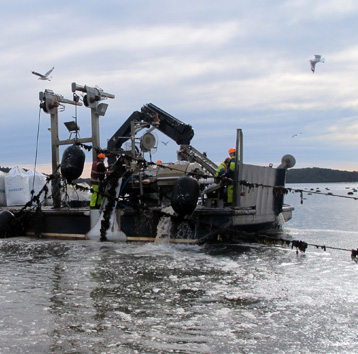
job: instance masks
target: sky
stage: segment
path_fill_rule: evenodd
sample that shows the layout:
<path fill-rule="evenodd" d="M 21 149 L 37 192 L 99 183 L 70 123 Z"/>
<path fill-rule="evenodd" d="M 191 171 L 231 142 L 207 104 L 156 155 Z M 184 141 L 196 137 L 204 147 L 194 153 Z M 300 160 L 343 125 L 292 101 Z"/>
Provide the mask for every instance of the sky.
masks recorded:
<path fill-rule="evenodd" d="M 243 129 L 243 163 L 278 166 L 283 155 L 290 154 L 296 158 L 296 168 L 315 167 L 358 171 L 358 2 L 354 0 L 274 0 L 179 0 L 123 0 L 56 2 L 32 0 L 0 1 L 2 8 L 0 15 L 0 95 L 1 105 L 0 166 L 34 168 L 42 172 L 51 173 L 50 116 L 39 109 L 39 92 L 50 89 L 68 99 L 72 99 L 71 82 L 100 88 L 116 97 L 105 101 L 109 105 L 105 116 L 100 118 L 101 147 L 106 148 L 107 142 L 127 118 L 145 104 L 152 103 L 194 128 L 195 135 L 190 144 L 218 164 L 228 156 L 228 149 L 236 144 L 236 130 Z M 65 105 L 65 110 L 59 113 L 60 140 L 69 139 L 69 134 L 63 123 L 77 118 L 81 138 L 90 137 L 90 108 Z M 175 161 L 178 145 L 157 131 L 157 150 L 152 152 L 152 160 Z M 44 73 L 55 66 L 51 81 L 40 81 L 31 71 Z M 325 58 L 325 63 L 318 63 L 314 75 L 310 69 L 310 61 L 316 53 Z M 91 155 L 86 153 L 86 165 L 91 163 Z"/>

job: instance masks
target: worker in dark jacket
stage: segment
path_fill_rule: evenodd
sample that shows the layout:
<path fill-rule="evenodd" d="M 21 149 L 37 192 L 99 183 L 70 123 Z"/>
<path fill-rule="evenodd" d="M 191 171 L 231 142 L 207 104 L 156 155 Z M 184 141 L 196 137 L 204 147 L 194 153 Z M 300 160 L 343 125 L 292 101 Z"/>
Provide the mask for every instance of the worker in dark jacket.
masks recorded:
<path fill-rule="evenodd" d="M 219 178 L 219 179 L 225 176 L 225 174 L 227 171 L 227 170 L 230 160 L 229 156 L 228 158 L 221 162 L 221 163 L 218 167 L 215 176 Z M 220 196 L 226 203 L 227 197 L 227 185 L 225 184 L 226 185 L 221 185 L 221 187 L 219 190 Z M 218 196 L 217 191 L 213 191 L 210 196 L 212 198 L 217 198 Z M 215 205 L 217 204 L 213 200 L 212 204 Z"/>
<path fill-rule="evenodd" d="M 228 157 L 222 162 L 221 163 L 218 167 L 216 173 L 216 177 L 220 177 L 224 176 L 228 168 L 229 162 L 230 162 L 230 158 Z"/>
<path fill-rule="evenodd" d="M 106 157 L 103 153 L 97 154 L 97 160 L 93 162 L 91 172 L 91 184 L 93 192 L 91 197 L 90 206 L 91 209 L 98 209 L 102 202 L 102 196 L 100 192 L 103 192 L 104 182 L 105 175 L 107 170 L 104 164 L 104 161 Z"/>

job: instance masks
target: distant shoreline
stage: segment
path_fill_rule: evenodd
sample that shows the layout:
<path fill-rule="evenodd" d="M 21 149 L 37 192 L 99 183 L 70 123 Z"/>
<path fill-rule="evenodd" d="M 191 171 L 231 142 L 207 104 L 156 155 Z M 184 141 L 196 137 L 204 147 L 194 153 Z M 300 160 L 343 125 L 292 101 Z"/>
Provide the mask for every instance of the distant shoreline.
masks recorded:
<path fill-rule="evenodd" d="M 358 171 L 345 171 L 329 169 L 313 167 L 314 168 L 289 169 L 286 175 L 286 183 L 329 183 L 352 182 L 358 182 Z"/>

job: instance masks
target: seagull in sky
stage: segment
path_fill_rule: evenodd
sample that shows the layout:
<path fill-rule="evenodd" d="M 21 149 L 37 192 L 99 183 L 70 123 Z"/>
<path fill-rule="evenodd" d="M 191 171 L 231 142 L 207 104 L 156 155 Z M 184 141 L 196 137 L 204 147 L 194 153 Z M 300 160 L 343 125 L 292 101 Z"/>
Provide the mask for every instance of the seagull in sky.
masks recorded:
<path fill-rule="evenodd" d="M 302 132 L 295 134 L 290 137 L 293 138 L 299 135 L 300 134 L 302 134 Z"/>
<path fill-rule="evenodd" d="M 51 76 L 50 78 L 48 77 L 52 72 L 54 70 L 54 66 L 53 68 L 49 70 L 49 71 L 44 74 L 44 75 L 34 71 L 32 71 L 32 74 L 39 76 L 39 80 L 46 80 L 51 81 Z"/>
<path fill-rule="evenodd" d="M 168 145 L 169 141 L 166 142 L 162 141 L 162 142 L 166 147 Z"/>
<path fill-rule="evenodd" d="M 322 58 L 321 55 L 315 55 L 315 58 L 310 60 L 311 70 L 314 74 L 315 70 L 315 65 L 320 62 L 324 63 L 325 62 L 325 58 Z"/>

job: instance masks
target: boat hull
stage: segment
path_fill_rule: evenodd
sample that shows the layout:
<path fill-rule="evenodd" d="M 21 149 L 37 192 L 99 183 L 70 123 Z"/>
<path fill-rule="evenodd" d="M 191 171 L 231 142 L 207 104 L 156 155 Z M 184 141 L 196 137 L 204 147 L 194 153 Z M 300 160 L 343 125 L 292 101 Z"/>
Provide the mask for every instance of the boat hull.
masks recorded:
<path fill-rule="evenodd" d="M 162 211 L 154 209 L 139 213 L 132 210 L 122 211 L 118 217 L 120 228 L 128 237 L 130 241 L 154 240 L 159 237 L 163 239 L 159 225 L 164 218 L 168 219 L 167 227 L 164 232 L 166 238 L 173 242 L 185 242 L 202 243 L 210 241 L 220 240 L 233 233 L 237 234 L 241 232 L 250 233 L 255 233 L 266 230 L 280 229 L 284 223 L 292 218 L 293 207 L 289 206 L 284 206 L 281 213 L 278 216 L 274 213 L 263 215 L 257 215 L 255 210 L 245 208 L 239 209 L 225 208 L 212 210 L 212 208 L 197 208 L 191 216 L 182 218 L 168 214 L 163 214 Z"/>
<path fill-rule="evenodd" d="M 183 218 L 164 211 L 158 207 L 145 210 L 123 209 L 117 209 L 115 214 L 119 229 L 127 236 L 126 241 L 152 242 L 161 238 L 167 238 L 170 242 L 181 243 L 199 243 L 210 242 L 220 239 L 220 240 L 233 233 L 255 233 L 270 229 L 278 229 L 285 222 L 291 219 L 293 207 L 284 205 L 280 214 L 257 215 L 254 209 L 244 208 L 197 208 L 192 215 Z M 26 225 L 26 235 L 47 238 L 74 239 L 87 239 L 86 235 L 97 220 L 91 220 L 91 211 L 86 208 L 70 208 L 59 211 L 49 208 L 44 208 L 40 216 L 33 213 L 29 215 Z M 167 221 L 165 230 L 160 230 L 160 225 L 163 224 L 163 219 Z M 101 217 L 99 212 L 92 212 L 95 218 Z M 118 241 L 113 239 L 108 241 Z"/>

